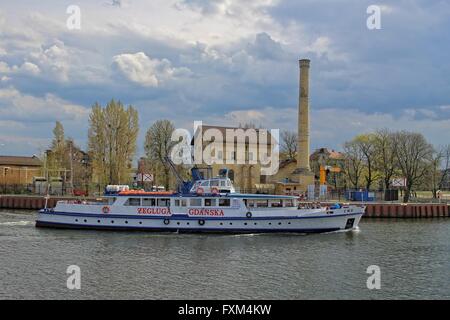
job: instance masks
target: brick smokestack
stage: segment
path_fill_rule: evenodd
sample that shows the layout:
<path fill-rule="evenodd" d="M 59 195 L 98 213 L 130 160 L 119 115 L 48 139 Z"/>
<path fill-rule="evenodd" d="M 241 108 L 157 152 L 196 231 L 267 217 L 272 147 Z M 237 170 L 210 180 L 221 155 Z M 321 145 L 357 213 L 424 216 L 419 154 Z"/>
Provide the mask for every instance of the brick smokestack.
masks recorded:
<path fill-rule="evenodd" d="M 310 172 L 310 165 L 309 161 L 310 149 L 309 117 L 309 77 L 310 59 L 299 59 L 300 72 L 299 95 L 298 125 L 298 142 L 297 165 L 297 170 L 301 172 Z"/>

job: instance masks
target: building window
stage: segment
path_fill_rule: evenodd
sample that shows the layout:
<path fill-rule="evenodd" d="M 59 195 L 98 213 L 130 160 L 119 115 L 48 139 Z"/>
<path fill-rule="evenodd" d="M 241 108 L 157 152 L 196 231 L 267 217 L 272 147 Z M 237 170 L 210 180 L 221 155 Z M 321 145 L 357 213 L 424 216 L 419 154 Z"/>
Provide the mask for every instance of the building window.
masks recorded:
<path fill-rule="evenodd" d="M 266 152 L 262 153 L 262 156 L 260 153 L 261 161 L 265 163 L 268 161 L 268 154 L 269 153 Z"/>
<path fill-rule="evenodd" d="M 224 159 L 223 158 L 223 151 L 219 150 L 217 153 L 217 158 L 220 160 Z"/>
<path fill-rule="evenodd" d="M 228 176 L 230 180 L 234 182 L 234 170 L 230 169 L 228 172 Z"/>

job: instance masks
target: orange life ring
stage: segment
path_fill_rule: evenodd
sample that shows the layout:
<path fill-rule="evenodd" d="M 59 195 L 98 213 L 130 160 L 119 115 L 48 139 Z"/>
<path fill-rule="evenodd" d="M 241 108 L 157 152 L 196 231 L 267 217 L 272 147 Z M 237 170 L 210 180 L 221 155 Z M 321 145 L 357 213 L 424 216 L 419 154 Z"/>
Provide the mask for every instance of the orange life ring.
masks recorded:
<path fill-rule="evenodd" d="M 196 193 L 199 194 L 203 194 L 204 193 L 204 189 L 202 187 L 198 187 L 196 190 Z"/>
<path fill-rule="evenodd" d="M 110 208 L 108 206 L 104 206 L 102 209 L 102 211 L 104 214 L 108 214 L 110 212 Z"/>
<path fill-rule="evenodd" d="M 215 195 L 219 193 L 219 189 L 217 187 L 213 187 L 212 189 L 211 187 L 211 193 Z"/>

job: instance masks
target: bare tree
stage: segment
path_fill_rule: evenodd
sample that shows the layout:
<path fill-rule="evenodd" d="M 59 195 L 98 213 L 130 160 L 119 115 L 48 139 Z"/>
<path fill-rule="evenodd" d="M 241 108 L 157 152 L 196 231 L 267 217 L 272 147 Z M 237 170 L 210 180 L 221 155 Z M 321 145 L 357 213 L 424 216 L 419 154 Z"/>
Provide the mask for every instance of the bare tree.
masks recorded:
<path fill-rule="evenodd" d="M 345 162 L 344 169 L 345 173 L 351 184 L 355 189 L 359 188 L 359 183 L 364 167 L 364 155 L 361 150 L 361 149 L 355 141 L 345 142 L 344 147 Z"/>
<path fill-rule="evenodd" d="M 298 143 L 297 138 L 297 134 L 294 132 L 285 130 L 281 132 L 281 152 L 284 153 L 289 160 L 294 159 L 295 159 L 297 152 Z"/>
<path fill-rule="evenodd" d="M 398 162 L 399 167 L 404 178 L 406 178 L 406 188 L 403 200 L 405 203 L 409 201 L 410 195 L 413 187 L 417 185 L 424 176 L 426 175 L 433 151 L 433 147 L 428 143 L 422 134 L 403 131 L 394 134 L 393 139 L 395 147 L 394 151 Z"/>
<path fill-rule="evenodd" d="M 438 186 L 441 191 L 444 187 L 444 184 L 449 174 L 450 176 L 450 144 L 441 148 L 442 158 L 442 172 L 438 185 Z"/>
<path fill-rule="evenodd" d="M 430 188 L 433 194 L 433 198 L 437 198 L 437 194 L 438 190 L 443 189 L 446 178 L 449 173 L 450 157 L 450 145 L 445 145 L 447 146 L 442 146 L 434 150 L 430 160 L 428 172 L 423 182 L 426 187 Z"/>
<path fill-rule="evenodd" d="M 175 128 L 172 123 L 168 120 L 158 120 L 149 128 L 146 134 L 145 145 L 145 150 L 147 158 L 149 161 L 153 162 L 153 167 L 159 169 L 163 174 L 162 180 L 163 179 L 166 190 L 169 189 L 170 183 L 169 167 L 165 166 L 165 158 L 169 156 L 172 148 L 174 146 L 175 142 L 170 139 Z"/>
<path fill-rule="evenodd" d="M 377 153 L 375 142 L 375 134 L 366 134 L 364 135 L 359 135 L 353 140 L 357 148 L 359 148 L 362 155 L 363 155 L 364 165 L 366 173 L 364 176 L 366 184 L 366 190 L 369 190 L 374 181 L 378 180 L 378 175 L 375 169 L 375 165 Z"/>
<path fill-rule="evenodd" d="M 444 155 L 444 151 L 441 147 L 440 149 L 433 149 L 431 156 L 430 154 L 430 159 L 428 167 L 428 171 L 423 182 L 430 188 L 432 192 L 433 198 L 437 199 L 437 192 L 439 189 L 439 182 L 442 175 L 441 166 Z"/>
<path fill-rule="evenodd" d="M 375 167 L 380 173 L 385 189 L 389 189 L 391 180 L 395 173 L 397 168 L 397 164 L 395 156 L 394 148 L 393 133 L 386 129 L 376 131 L 374 138 L 376 158 L 375 159 Z"/>

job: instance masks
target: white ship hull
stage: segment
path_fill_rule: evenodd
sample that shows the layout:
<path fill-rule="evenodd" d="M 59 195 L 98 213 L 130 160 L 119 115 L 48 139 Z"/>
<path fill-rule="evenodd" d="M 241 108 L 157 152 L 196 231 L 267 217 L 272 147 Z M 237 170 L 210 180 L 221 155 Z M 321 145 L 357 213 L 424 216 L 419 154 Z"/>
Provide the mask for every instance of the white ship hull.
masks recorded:
<path fill-rule="evenodd" d="M 182 214 L 175 214 L 160 216 L 121 214 L 115 214 L 64 212 L 45 210 L 40 211 L 36 223 L 36 227 L 47 227 L 81 229 L 130 230 L 168 232 L 198 232 L 257 233 L 274 232 L 319 233 L 353 229 L 357 227 L 364 209 L 360 208 L 350 213 L 343 209 L 334 210 L 333 214 L 321 213 L 306 214 L 302 216 L 294 215 L 292 211 L 287 215 L 280 215 L 280 211 L 274 216 L 254 216 L 249 218 L 245 216 L 223 217 L 199 216 L 194 217 Z"/>
<path fill-rule="evenodd" d="M 208 189 L 209 194 L 191 192 L 187 193 L 131 191 L 120 191 L 107 195 L 95 202 L 83 201 L 59 201 L 54 209 L 44 209 L 40 211 L 36 223 L 36 227 L 48 227 L 86 229 L 130 230 L 180 232 L 216 232 L 239 233 L 282 232 L 314 233 L 349 230 L 357 227 L 365 208 L 357 206 L 340 206 L 322 207 L 317 204 L 298 204 L 297 198 L 292 196 L 274 195 L 227 193 L 213 193 Z M 213 179 L 196 181 L 197 188 L 207 188 L 210 182 L 216 181 L 218 185 L 232 185 L 228 178 L 223 181 Z"/>

